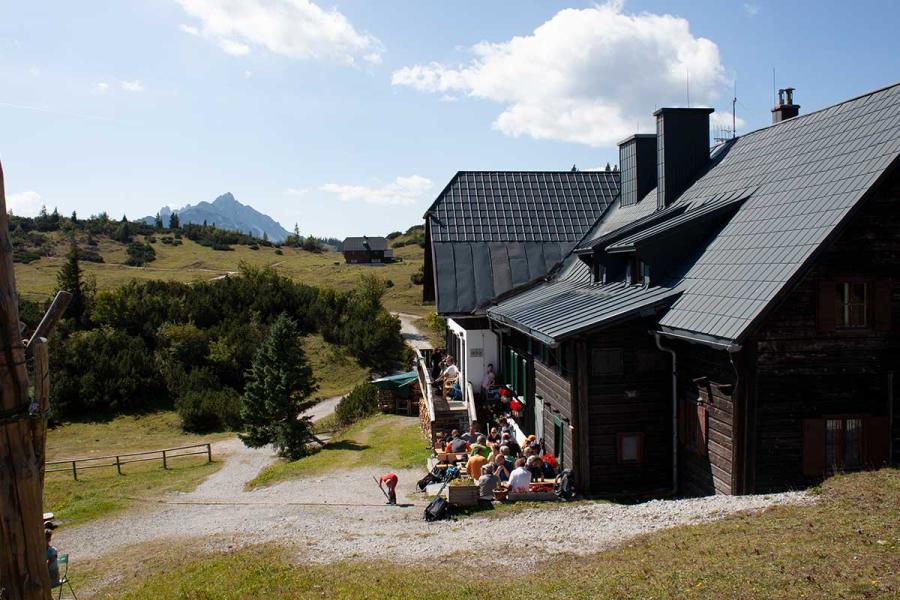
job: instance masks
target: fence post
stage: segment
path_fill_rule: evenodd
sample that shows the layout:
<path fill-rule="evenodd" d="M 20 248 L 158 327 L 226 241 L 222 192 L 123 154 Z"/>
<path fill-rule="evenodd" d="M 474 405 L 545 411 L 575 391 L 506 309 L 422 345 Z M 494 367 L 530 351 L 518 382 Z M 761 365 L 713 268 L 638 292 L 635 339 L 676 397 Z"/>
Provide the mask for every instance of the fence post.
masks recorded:
<path fill-rule="evenodd" d="M 162 449 L 163 468 L 165 469 L 169 468 L 167 466 L 166 451 Z"/>
<path fill-rule="evenodd" d="M 209 463 L 213 462 L 212 461 L 211 450 L 211 444 L 207 443 L 206 446 L 207 446 L 208 462 Z"/>
<path fill-rule="evenodd" d="M 73 476 L 74 480 L 77 480 L 77 472 L 76 461 L 73 460 L 72 463 Z"/>
<path fill-rule="evenodd" d="M 118 474 L 120 475 L 122 474 L 121 467 L 120 458 L 117 454 L 116 459 L 116 466 Z"/>

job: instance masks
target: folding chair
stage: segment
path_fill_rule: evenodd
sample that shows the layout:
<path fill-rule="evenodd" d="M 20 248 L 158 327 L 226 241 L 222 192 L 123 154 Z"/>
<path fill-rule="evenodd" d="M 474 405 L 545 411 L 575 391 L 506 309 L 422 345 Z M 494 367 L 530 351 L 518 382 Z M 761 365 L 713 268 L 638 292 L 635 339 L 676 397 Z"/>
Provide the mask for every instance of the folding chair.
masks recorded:
<path fill-rule="evenodd" d="M 57 596 L 57 600 L 60 600 L 62 596 L 64 586 L 68 586 L 73 598 L 77 600 L 77 597 L 67 577 L 69 562 L 69 554 L 62 554 L 57 556 L 57 564 L 62 567 L 64 566 L 63 570 L 62 570 L 59 583 L 54 588 L 58 587 L 59 591 Z"/>

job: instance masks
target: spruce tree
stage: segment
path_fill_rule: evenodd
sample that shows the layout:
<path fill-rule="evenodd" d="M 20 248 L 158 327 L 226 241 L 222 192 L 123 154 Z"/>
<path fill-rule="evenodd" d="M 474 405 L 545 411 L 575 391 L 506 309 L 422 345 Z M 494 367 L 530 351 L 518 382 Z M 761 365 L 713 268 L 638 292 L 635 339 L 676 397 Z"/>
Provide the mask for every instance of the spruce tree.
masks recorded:
<path fill-rule="evenodd" d="M 310 397 L 318 388 L 301 346 L 300 335 L 296 322 L 285 314 L 281 314 L 273 323 L 267 338 L 257 351 L 247 376 L 247 381 L 241 401 L 241 416 L 244 432 L 240 437 L 246 446 L 256 448 L 274 443 L 280 455 L 293 460 L 302 457 L 307 453 L 307 446 L 313 440 L 310 419 L 301 415 L 314 404 Z"/>
<path fill-rule="evenodd" d="M 173 212 L 170 217 L 169 228 L 171 230 L 178 230 L 180 227 L 180 220 L 177 213 Z"/>
<path fill-rule="evenodd" d="M 83 326 L 86 321 L 87 300 L 85 294 L 79 260 L 79 251 L 76 241 L 73 239 L 65 262 L 57 275 L 57 289 L 70 292 L 72 297 L 66 310 L 65 316 L 75 322 L 78 327 Z"/>

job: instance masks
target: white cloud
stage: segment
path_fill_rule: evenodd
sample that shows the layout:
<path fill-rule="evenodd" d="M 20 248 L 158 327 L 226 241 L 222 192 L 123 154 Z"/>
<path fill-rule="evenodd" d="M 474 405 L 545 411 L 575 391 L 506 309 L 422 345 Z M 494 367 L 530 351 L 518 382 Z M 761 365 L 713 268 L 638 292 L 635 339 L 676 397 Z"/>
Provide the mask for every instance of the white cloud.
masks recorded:
<path fill-rule="evenodd" d="M 190 35 L 197 36 L 201 33 L 197 27 L 184 24 L 180 24 L 179 27 L 182 31 Z"/>
<path fill-rule="evenodd" d="M 310 190 L 307 188 L 297 188 L 289 187 L 284 190 L 284 194 L 294 196 L 301 196 L 307 194 Z"/>
<path fill-rule="evenodd" d="M 718 111 L 710 115 L 710 129 L 721 128 L 730 130 L 732 127 L 732 115 L 731 111 Z M 738 116 L 737 115 L 734 119 L 734 125 L 739 130 L 746 125 L 745 120 Z"/>
<path fill-rule="evenodd" d="M 129 92 L 136 93 L 145 91 L 145 88 L 143 84 L 140 80 L 136 80 L 128 81 L 124 80 L 119 83 L 122 89 Z"/>
<path fill-rule="evenodd" d="M 563 9 L 528 35 L 497 43 L 481 42 L 470 49 L 475 56 L 467 65 L 449 65 L 435 62 L 401 68 L 392 74 L 392 84 L 441 95 L 466 95 L 498 102 L 504 107 L 492 126 L 506 135 L 561 140 L 599 146 L 610 145 L 634 132 L 638 122 L 647 123 L 655 107 L 685 105 L 688 73 L 692 105 L 711 105 L 726 83 L 716 43 L 692 34 L 687 20 L 673 16 L 644 13 L 629 15 L 622 13 L 622 1 L 614 1 L 584 9 Z"/>
<path fill-rule="evenodd" d="M 99 82 L 95 84 L 93 89 L 95 93 L 104 94 L 108 92 L 110 87 L 108 83 L 104 82 Z"/>
<path fill-rule="evenodd" d="M 176 0 L 187 14 L 200 20 L 199 33 L 214 40 L 226 53 L 241 55 L 250 51 L 253 46 L 261 47 L 273 53 L 297 59 L 309 59 L 354 64 L 359 60 L 375 64 L 380 63 L 383 46 L 377 38 L 357 30 L 337 9 L 325 10 L 309 0 Z"/>
<path fill-rule="evenodd" d="M 219 44 L 220 48 L 226 53 L 235 56 L 243 56 L 249 54 L 251 50 L 248 45 L 228 39 L 220 39 Z"/>
<path fill-rule="evenodd" d="M 24 192 L 9 194 L 7 197 L 7 210 L 13 212 L 15 215 L 31 217 L 36 216 L 42 207 L 41 196 L 37 191 L 30 190 Z"/>
<path fill-rule="evenodd" d="M 743 7 L 746 14 L 751 17 L 755 16 L 759 13 L 760 9 L 759 4 L 745 3 L 744 2 Z"/>
<path fill-rule="evenodd" d="M 340 200 L 347 202 L 358 201 L 371 204 L 386 205 L 407 205 L 414 204 L 422 195 L 433 187 L 432 181 L 422 176 L 414 175 L 407 177 L 397 177 L 393 183 L 376 187 L 349 185 L 330 183 L 321 186 L 321 190 L 338 196 Z"/>

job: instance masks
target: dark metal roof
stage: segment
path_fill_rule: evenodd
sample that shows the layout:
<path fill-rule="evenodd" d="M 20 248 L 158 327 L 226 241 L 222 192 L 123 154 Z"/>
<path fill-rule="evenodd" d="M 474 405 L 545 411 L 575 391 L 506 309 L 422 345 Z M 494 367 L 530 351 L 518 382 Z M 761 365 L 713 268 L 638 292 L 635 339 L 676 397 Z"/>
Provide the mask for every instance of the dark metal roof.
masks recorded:
<path fill-rule="evenodd" d="M 680 289 L 660 286 L 646 288 L 626 285 L 620 282 L 603 285 L 592 283 L 589 267 L 580 262 L 574 265 L 566 277 L 534 287 L 499 303 L 488 309 L 487 314 L 492 320 L 506 324 L 546 343 L 554 345 L 566 337 L 597 327 L 601 324 L 608 325 L 655 307 L 671 303 L 680 293 Z"/>
<path fill-rule="evenodd" d="M 607 252 L 630 252 L 643 243 L 676 233 L 684 226 L 697 223 L 706 219 L 713 218 L 730 210 L 734 210 L 749 197 L 753 189 L 735 190 L 718 195 L 706 201 L 697 201 L 695 206 L 691 206 L 685 211 L 670 217 L 660 223 L 646 228 L 619 240 L 605 247 Z M 657 216 L 667 211 L 658 211 Z M 685 204 L 679 204 L 678 207 L 685 207 Z"/>
<path fill-rule="evenodd" d="M 667 209 L 651 213 L 652 191 L 638 205 L 610 208 L 577 246 L 586 251 L 614 243 L 634 243 L 665 232 L 698 214 L 696 210 L 721 210 L 736 203 L 740 206 L 694 261 L 683 278 L 670 286 L 642 288 L 613 284 L 590 284 L 590 267 L 571 255 L 553 279 L 505 300 L 488 310 L 489 317 L 549 342 L 582 330 L 601 326 L 648 307 L 676 299 L 659 324 L 663 332 L 727 346 L 741 342 L 766 309 L 802 275 L 816 253 L 900 156 L 900 83 L 804 116 L 797 117 L 745 135 L 713 151 L 712 166 Z M 657 223 L 660 213 L 666 220 Z"/>
<path fill-rule="evenodd" d="M 425 217 L 429 220 L 430 249 L 434 266 L 437 311 L 441 314 L 469 314 L 506 292 L 544 276 L 571 251 L 575 244 L 618 195 L 618 172 L 568 171 L 564 172 L 459 172 L 433 203 Z"/>
<path fill-rule="evenodd" d="M 343 245 L 343 251 L 383 251 L 387 249 L 387 240 L 383 237 L 370 237 L 365 236 L 361 237 L 349 237 L 344 240 Z"/>
<path fill-rule="evenodd" d="M 619 193 L 619 173 L 602 171 L 565 171 L 559 172 L 458 172 L 428 210 L 425 217 L 430 219 L 432 240 L 436 242 L 577 242 Z"/>
<path fill-rule="evenodd" d="M 659 325 L 667 331 L 683 331 L 730 340 L 741 340 L 766 309 L 805 269 L 818 250 L 900 154 L 900 83 L 809 114 L 800 116 L 742 136 L 722 152 L 711 169 L 681 195 L 677 203 L 691 203 L 697 199 L 754 187 L 757 188 L 688 270 L 684 280 L 685 292 L 662 319 Z"/>

